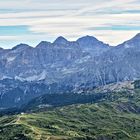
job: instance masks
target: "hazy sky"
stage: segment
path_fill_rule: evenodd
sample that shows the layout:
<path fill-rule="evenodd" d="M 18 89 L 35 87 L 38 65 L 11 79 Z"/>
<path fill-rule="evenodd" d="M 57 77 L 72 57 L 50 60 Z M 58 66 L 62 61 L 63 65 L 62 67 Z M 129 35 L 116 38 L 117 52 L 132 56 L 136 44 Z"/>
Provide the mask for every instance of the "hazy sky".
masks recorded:
<path fill-rule="evenodd" d="M 34 46 L 38 44 L 40 41 L 45 40 L 52 41 L 59 36 L 63 36 L 70 40 L 75 40 L 80 37 L 86 35 L 90 35 L 94 36 L 103 41 L 112 45 L 118 44 L 130 38 L 136 34 L 140 32 L 140 0 L 0 0 L 0 47 L 10 48 L 19 43 L 27 43 Z"/>

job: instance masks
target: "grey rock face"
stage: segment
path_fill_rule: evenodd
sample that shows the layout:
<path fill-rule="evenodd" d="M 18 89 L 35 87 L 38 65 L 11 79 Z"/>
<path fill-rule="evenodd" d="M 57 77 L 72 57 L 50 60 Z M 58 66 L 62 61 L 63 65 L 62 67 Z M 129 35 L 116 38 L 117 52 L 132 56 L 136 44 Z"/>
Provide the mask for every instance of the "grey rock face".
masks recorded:
<path fill-rule="evenodd" d="M 79 38 L 77 41 L 79 44 L 83 51 L 89 52 L 90 54 L 94 56 L 99 55 L 108 50 L 109 50 L 110 46 L 109 45 L 104 43 L 100 41 L 94 37 L 90 36 L 84 36 L 86 37 Z"/>
<path fill-rule="evenodd" d="M 5 50 L 0 48 L 0 82 L 6 79 L 19 81 L 18 88 L 22 83 L 26 82 L 26 86 L 30 89 L 28 83 L 32 82 L 37 83 L 43 82 L 43 84 L 47 87 L 55 83 L 56 88 L 52 88 L 50 89 L 46 88 L 43 92 L 39 90 L 39 86 L 36 87 L 36 93 L 34 90 L 28 91 L 30 92 L 29 97 L 33 98 L 35 92 L 37 97 L 37 95 L 48 93 L 53 93 L 62 91 L 64 92 L 71 91 L 75 92 L 79 91 L 84 88 L 91 88 L 112 83 L 123 81 L 135 80 L 140 78 L 140 34 L 137 34 L 135 37 L 115 47 L 110 47 L 109 45 L 102 42 L 91 36 L 86 36 L 81 38 L 76 41 L 71 42 L 62 37 L 58 37 L 53 43 L 43 41 L 34 48 L 27 45 L 23 44 L 18 45 L 12 49 Z M 3 95 L 5 95 L 9 100 L 15 98 L 15 100 L 18 100 L 20 105 L 25 102 L 28 97 L 28 94 L 26 94 L 26 98 L 25 100 L 24 94 L 24 90 L 20 90 L 19 94 L 22 95 L 19 101 L 18 95 L 13 92 L 14 87 L 8 87 L 4 89 L 3 86 L 6 86 L 6 82 L 5 84 L 0 86 L 0 93 L 1 101 L 6 100 Z M 16 102 L 11 102 L 11 105 L 15 106 Z M 4 108 L 4 102 L 3 105 Z"/>

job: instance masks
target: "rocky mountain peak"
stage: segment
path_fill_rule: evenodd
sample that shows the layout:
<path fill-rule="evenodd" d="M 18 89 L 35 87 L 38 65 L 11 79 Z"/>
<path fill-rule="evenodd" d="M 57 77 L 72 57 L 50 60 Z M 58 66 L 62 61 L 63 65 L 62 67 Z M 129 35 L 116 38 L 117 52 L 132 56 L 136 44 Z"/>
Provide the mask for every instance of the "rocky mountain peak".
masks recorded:
<path fill-rule="evenodd" d="M 57 38 L 54 42 L 54 44 L 67 44 L 68 42 L 68 40 L 61 36 Z"/>
<path fill-rule="evenodd" d="M 51 44 L 50 42 L 46 41 L 42 41 L 35 47 L 38 47 L 47 46 Z"/>
<path fill-rule="evenodd" d="M 94 41 L 98 41 L 99 40 L 95 38 L 95 37 L 87 35 L 87 36 L 82 37 L 77 40 L 78 41 L 82 41 L 80 40 L 87 41 L 92 41 L 90 40 Z"/>
<path fill-rule="evenodd" d="M 137 33 L 139 34 L 135 34 L 137 35 L 132 38 L 134 40 L 140 41 L 140 33 Z"/>
<path fill-rule="evenodd" d="M 140 33 L 137 34 L 132 38 L 130 40 L 126 41 L 123 43 L 117 46 L 126 48 L 128 49 L 129 48 L 133 49 L 132 48 L 136 49 L 135 48 L 139 49 L 140 47 Z"/>
<path fill-rule="evenodd" d="M 21 44 L 18 45 L 12 48 L 12 50 L 21 50 L 21 51 L 29 48 L 33 48 L 32 47 L 26 44 L 21 43 Z"/>

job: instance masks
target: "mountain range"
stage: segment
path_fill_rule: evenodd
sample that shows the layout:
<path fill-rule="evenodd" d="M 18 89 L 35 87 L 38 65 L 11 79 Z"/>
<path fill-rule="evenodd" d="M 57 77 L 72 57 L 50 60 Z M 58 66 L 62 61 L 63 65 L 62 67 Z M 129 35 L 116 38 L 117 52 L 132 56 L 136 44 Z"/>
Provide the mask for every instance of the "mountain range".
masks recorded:
<path fill-rule="evenodd" d="M 91 89 L 100 86 L 106 85 L 112 83 L 116 83 L 126 81 L 131 81 L 135 80 L 140 79 L 140 34 L 138 34 L 131 39 L 123 43 L 116 46 L 111 46 L 100 41 L 94 37 L 90 36 L 86 36 L 79 39 L 75 41 L 69 41 L 63 37 L 59 37 L 52 43 L 45 41 L 40 42 L 36 47 L 32 47 L 26 44 L 20 44 L 16 46 L 11 49 L 6 49 L 0 48 L 0 109 L 20 106 L 25 104 L 34 98 L 44 94 L 67 93 L 71 92 L 76 93 L 81 93 L 85 89 Z"/>

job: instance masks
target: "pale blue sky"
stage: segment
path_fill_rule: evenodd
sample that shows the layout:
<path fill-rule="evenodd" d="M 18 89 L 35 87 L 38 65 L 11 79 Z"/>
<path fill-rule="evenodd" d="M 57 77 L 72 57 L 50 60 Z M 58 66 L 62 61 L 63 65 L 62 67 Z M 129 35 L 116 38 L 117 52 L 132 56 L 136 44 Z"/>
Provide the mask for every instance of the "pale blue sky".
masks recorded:
<path fill-rule="evenodd" d="M 86 35 L 90 35 L 94 36 L 103 41 L 112 45 L 118 44 L 132 37 L 136 34 L 140 32 L 140 0 L 76 0 L 26 0 L 22 1 L 18 0 L 1 0 L 0 3 L 0 47 L 6 48 L 10 48 L 20 43 L 26 43 L 32 46 L 36 46 L 40 41 L 44 40 L 51 41 L 55 40 L 55 38 L 59 36 L 63 36 L 70 40 L 75 40 L 80 37 Z"/>

